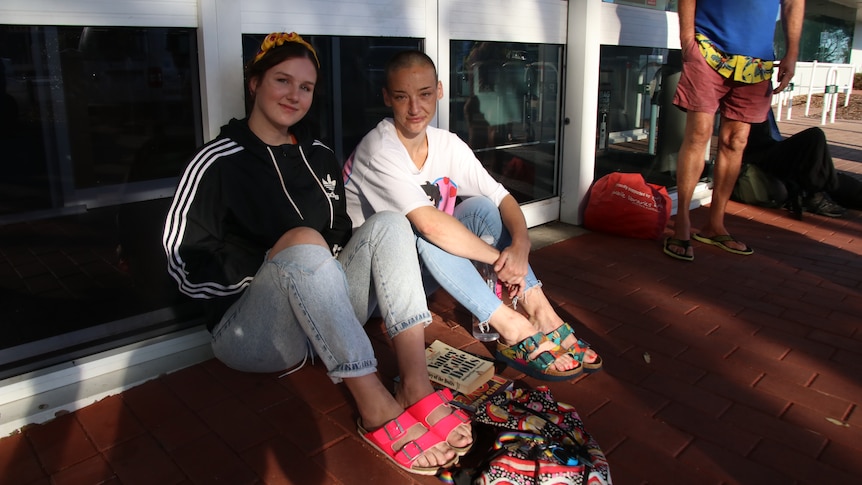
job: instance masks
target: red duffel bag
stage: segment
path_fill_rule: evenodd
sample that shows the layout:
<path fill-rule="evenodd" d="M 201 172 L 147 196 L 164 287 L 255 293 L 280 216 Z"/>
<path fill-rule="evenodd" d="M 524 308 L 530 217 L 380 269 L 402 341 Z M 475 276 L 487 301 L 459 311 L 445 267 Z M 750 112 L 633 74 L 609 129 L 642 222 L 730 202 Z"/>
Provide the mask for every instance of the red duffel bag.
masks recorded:
<path fill-rule="evenodd" d="M 670 216 L 672 202 L 666 188 L 660 185 L 647 183 L 640 173 L 625 173 L 615 172 L 604 176 L 595 182 L 589 191 L 587 204 L 585 209 L 583 226 L 590 230 L 629 237 L 645 239 L 657 239 L 662 236 Z"/>

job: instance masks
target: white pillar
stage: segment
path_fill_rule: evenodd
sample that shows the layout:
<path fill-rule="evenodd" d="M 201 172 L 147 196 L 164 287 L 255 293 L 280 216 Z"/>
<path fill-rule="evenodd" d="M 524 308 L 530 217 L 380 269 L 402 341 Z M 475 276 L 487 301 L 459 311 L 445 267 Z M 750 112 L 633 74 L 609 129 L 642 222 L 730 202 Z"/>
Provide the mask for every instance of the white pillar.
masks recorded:
<path fill-rule="evenodd" d="M 199 24 L 198 33 L 198 46 L 200 69 L 200 80 L 204 141 L 209 141 L 217 135 L 221 126 L 225 124 L 232 118 L 241 118 L 245 117 L 244 96 L 237 96 L 237 93 L 243 93 L 244 86 L 242 50 L 241 9 L 239 0 L 199 0 L 198 5 Z"/>
<path fill-rule="evenodd" d="M 578 0 L 568 2 L 568 25 L 566 59 L 567 70 L 563 118 L 565 123 L 563 129 L 564 150 L 562 156 L 560 199 L 560 220 L 565 223 L 578 224 L 582 223 L 581 204 L 593 180 L 595 161 L 596 115 L 598 107 L 598 98 L 602 0 Z"/>

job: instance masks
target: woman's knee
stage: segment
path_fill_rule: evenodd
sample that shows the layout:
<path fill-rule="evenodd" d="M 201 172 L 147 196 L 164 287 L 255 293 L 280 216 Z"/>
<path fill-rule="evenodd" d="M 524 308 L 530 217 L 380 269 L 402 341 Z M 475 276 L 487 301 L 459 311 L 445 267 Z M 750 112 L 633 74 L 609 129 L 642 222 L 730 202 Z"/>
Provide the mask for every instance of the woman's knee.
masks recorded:
<path fill-rule="evenodd" d="M 368 222 L 386 227 L 393 227 L 397 229 L 410 230 L 410 225 L 409 221 L 405 216 L 393 211 L 382 211 L 374 214 L 366 220 L 366 225 Z"/>
<path fill-rule="evenodd" d="M 475 234 L 480 236 L 486 234 L 491 235 L 496 242 L 499 239 L 504 229 L 499 209 L 490 198 L 482 196 L 467 198 L 455 208 L 454 216 L 466 227 Z"/>
<path fill-rule="evenodd" d="M 413 246 L 414 233 L 408 219 L 404 216 L 398 213 L 390 211 L 384 211 L 375 214 L 368 219 L 363 225 L 369 227 L 368 237 L 370 241 L 378 241 L 375 245 L 382 243 L 391 246 Z"/>
<path fill-rule="evenodd" d="M 273 246 L 270 251 L 269 256 L 269 260 L 281 251 L 287 248 L 299 245 L 316 245 L 328 248 L 326 241 L 318 231 L 307 227 L 296 227 L 285 232 Z"/>
<path fill-rule="evenodd" d="M 468 197 L 458 205 L 455 210 L 456 219 L 460 214 L 469 213 L 490 213 L 499 212 L 498 207 L 494 204 L 492 200 L 484 196 Z"/>

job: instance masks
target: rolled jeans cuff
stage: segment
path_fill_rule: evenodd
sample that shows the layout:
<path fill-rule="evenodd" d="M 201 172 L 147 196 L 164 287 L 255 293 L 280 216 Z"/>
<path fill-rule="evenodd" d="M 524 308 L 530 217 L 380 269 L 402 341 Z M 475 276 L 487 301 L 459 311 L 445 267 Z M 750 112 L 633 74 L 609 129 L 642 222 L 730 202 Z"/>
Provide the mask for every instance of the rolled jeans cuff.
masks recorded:
<path fill-rule="evenodd" d="M 423 328 L 428 326 L 432 320 L 432 315 L 430 311 L 426 311 L 418 314 L 411 318 L 403 322 L 401 322 L 387 328 L 387 333 L 390 339 L 393 338 L 402 332 L 418 324 L 422 324 Z"/>
<path fill-rule="evenodd" d="M 371 374 L 376 373 L 377 369 L 377 359 L 369 359 L 357 362 L 341 364 L 336 367 L 327 373 L 333 383 L 337 384 L 346 378 L 353 378 L 362 377 Z"/>

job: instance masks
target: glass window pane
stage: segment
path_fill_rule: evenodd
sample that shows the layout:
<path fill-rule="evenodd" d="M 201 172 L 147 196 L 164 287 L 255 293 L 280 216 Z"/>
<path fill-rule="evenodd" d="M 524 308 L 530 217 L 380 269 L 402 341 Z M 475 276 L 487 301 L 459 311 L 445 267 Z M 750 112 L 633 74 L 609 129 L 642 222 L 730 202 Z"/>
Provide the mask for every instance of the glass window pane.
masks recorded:
<path fill-rule="evenodd" d="M 659 10 L 672 11 L 677 11 L 678 5 L 678 0 L 602 0 L 606 3 L 612 3 L 635 6 Z"/>
<path fill-rule="evenodd" d="M 601 49 L 598 102 L 595 179 L 614 171 L 642 173 L 647 181 L 670 187 L 675 186 L 677 156 L 684 132 L 685 114 L 671 103 L 681 71 L 680 51 L 654 48 L 603 45 Z"/>
<path fill-rule="evenodd" d="M 7 348 L 132 318 L 136 321 L 109 331 L 128 332 L 162 323 L 166 317 L 140 318 L 148 313 L 175 307 L 176 285 L 166 279 L 160 237 L 168 202 L 183 165 L 202 141 L 198 80 L 196 34 L 194 29 L 58 26 L 0 26 L 0 75 L 3 98 L 0 171 L 0 268 L 2 292 L 0 312 L 4 335 L 0 348 Z M 76 346 L 75 337 L 65 343 Z"/>
<path fill-rule="evenodd" d="M 423 40 L 414 38 L 384 37 L 354 37 L 302 36 L 317 49 L 321 63 L 321 78 L 315 88 L 315 99 L 308 116 L 317 121 L 321 132 L 317 134 L 319 139 L 333 149 L 338 159 L 343 162 L 350 154 L 364 135 L 377 125 L 380 120 L 391 115 L 391 110 L 383 102 L 381 91 L 384 83 L 383 72 L 385 65 L 391 56 L 400 51 L 410 49 L 423 50 Z M 248 62 L 256 53 L 266 34 L 243 34 L 243 62 Z"/>
<path fill-rule="evenodd" d="M 856 9 L 833 2 L 807 2 L 804 23 L 799 48 L 799 61 L 813 61 L 833 63 L 849 63 L 854 42 L 854 31 L 856 24 Z M 774 41 L 778 58 L 782 57 L 786 52 L 785 38 L 781 21 L 777 21 Z"/>
<path fill-rule="evenodd" d="M 562 46 L 501 42 L 451 41 L 451 79 L 448 87 L 450 99 L 450 129 L 468 143 L 489 172 L 506 187 L 520 203 L 547 198 L 557 194 L 559 116 L 561 103 L 561 70 Z"/>

